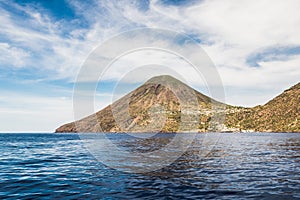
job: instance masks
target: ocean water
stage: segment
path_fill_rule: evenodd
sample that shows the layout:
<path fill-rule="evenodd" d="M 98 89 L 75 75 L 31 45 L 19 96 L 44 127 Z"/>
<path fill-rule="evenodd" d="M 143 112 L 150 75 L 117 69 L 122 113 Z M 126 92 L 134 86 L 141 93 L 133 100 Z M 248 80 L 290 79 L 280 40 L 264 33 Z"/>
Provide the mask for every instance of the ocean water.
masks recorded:
<path fill-rule="evenodd" d="M 300 199 L 300 133 L 253 133 L 231 134 L 224 133 L 205 156 L 201 154 L 205 144 L 194 145 L 189 149 L 171 165 L 155 171 L 141 174 L 129 173 L 110 168 L 95 159 L 77 134 L 0 134 L 0 199 Z M 131 150 L 148 151 L 158 149 L 175 136 L 173 134 L 159 135 L 152 139 L 146 139 L 129 137 L 125 134 L 108 134 L 109 138 L 116 144 Z M 215 137 L 215 134 L 199 134 L 196 139 Z"/>

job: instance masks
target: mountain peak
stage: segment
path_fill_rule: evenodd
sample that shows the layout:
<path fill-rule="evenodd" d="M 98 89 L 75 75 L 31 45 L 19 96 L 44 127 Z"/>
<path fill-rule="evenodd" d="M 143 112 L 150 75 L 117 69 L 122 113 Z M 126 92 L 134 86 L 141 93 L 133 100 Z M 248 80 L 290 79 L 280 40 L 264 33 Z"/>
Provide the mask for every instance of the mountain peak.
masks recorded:
<path fill-rule="evenodd" d="M 149 79 L 146 83 L 182 83 L 181 81 L 177 79 L 170 75 L 158 75 L 160 76 L 155 76 Z"/>
<path fill-rule="evenodd" d="M 200 108 L 210 109 L 213 100 L 190 87 L 186 84 L 169 75 L 154 76 L 145 83 L 131 92 L 95 114 L 82 119 L 76 122 L 76 128 L 74 123 L 65 125 L 55 130 L 58 132 L 138 132 L 179 132 L 184 130 L 187 128 L 194 131 L 198 129 L 197 123 L 188 123 L 181 129 L 181 123 L 182 107 L 189 102 L 189 109 L 197 110 L 196 114 Z M 195 117 L 195 113 L 190 112 L 191 117 Z M 205 117 L 205 123 L 208 127 L 208 122 Z M 201 125 L 200 129 L 204 129 L 203 125 Z M 186 109 L 187 105 L 183 108 Z"/>
<path fill-rule="evenodd" d="M 72 123 L 66 124 L 58 128 L 55 132 L 158 132 L 181 132 L 186 129 L 181 129 L 182 106 L 180 100 L 182 95 L 190 103 L 189 108 L 195 109 L 200 116 L 197 127 L 192 126 L 190 130 L 201 132 L 211 131 L 210 123 L 215 111 L 212 108 L 212 103 L 218 102 L 195 90 L 179 80 L 169 75 L 159 75 L 151 78 L 145 83 L 131 92 L 105 108 L 92 115 L 77 121 Z M 281 132 L 300 132 L 300 117 L 299 112 L 300 98 L 300 83 L 298 83 L 264 105 L 251 108 L 236 107 L 222 104 L 227 108 L 223 111 L 226 117 L 223 131 L 258 131 L 262 132 L 266 131 Z M 197 104 L 193 104 L 186 92 L 191 93 L 197 97 Z M 191 116 L 191 122 L 196 121 L 193 117 L 194 112 L 189 112 Z"/>
<path fill-rule="evenodd" d="M 151 78 L 147 81 L 146 81 L 144 85 L 147 85 L 164 86 L 164 88 L 170 88 L 178 90 L 188 89 L 189 90 L 195 90 L 183 82 L 177 79 L 170 75 L 158 75 L 160 76 L 155 76 Z"/>

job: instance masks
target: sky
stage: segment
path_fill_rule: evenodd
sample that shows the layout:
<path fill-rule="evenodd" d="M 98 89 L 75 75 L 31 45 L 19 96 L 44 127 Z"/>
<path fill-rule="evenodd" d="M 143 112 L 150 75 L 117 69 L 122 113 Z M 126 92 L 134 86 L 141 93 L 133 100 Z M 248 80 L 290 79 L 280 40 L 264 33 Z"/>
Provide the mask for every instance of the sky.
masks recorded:
<path fill-rule="evenodd" d="M 106 0 L 0 0 L 0 132 L 52 132 L 59 126 L 74 119 L 72 98 L 74 85 L 78 72 L 91 53 L 104 42 L 121 33 L 139 28 L 155 28 L 173 30 L 187 35 L 200 45 L 214 64 L 221 78 L 224 87 L 226 103 L 233 105 L 252 106 L 263 104 L 293 85 L 299 82 L 300 72 L 300 2 L 296 0 L 262 0 L 258 1 L 246 0 L 141 0 L 128 0 L 124 1 Z M 104 77 L 102 86 L 98 88 L 96 96 L 96 109 L 100 109 L 112 102 L 111 90 L 116 82 L 123 78 L 126 86 L 115 95 L 119 97 L 139 85 L 143 83 L 144 79 L 136 78 L 124 79 L 123 69 L 128 69 L 131 65 L 139 63 L 150 58 L 159 60 L 163 58 L 166 65 L 175 64 L 180 73 L 186 73 L 186 66 L 170 56 L 148 52 L 144 52 L 131 57 L 127 56 Z M 204 93 L 202 85 L 195 81 L 191 81 L 191 86 Z M 156 42 L 165 43 L 172 46 L 172 41 L 158 38 Z M 130 38 L 118 41 L 118 46 L 127 45 Z M 147 38 L 133 38 L 136 40 L 147 40 Z"/>

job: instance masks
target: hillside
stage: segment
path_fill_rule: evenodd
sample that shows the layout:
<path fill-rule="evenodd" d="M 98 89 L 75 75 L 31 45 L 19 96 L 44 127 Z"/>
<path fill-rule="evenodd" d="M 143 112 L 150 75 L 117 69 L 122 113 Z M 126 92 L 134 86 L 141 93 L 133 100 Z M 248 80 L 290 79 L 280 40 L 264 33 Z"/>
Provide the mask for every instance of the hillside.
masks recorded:
<path fill-rule="evenodd" d="M 264 105 L 245 109 L 241 109 L 237 112 L 228 114 L 226 124 L 229 127 L 233 127 L 237 128 L 241 130 L 250 130 L 262 132 L 300 132 L 300 82 L 294 86 L 286 90 L 281 94 L 276 97 Z"/>
<path fill-rule="evenodd" d="M 157 76 L 149 80 L 144 84 L 107 107 L 92 115 L 82 119 L 76 122 L 76 127 L 74 122 L 59 127 L 55 132 L 158 132 L 174 132 L 195 131 L 199 132 L 218 131 L 230 132 L 245 131 L 292 132 L 300 132 L 300 112 L 299 108 L 300 84 L 295 85 L 264 105 L 251 108 L 247 108 L 231 106 L 218 102 L 204 95 L 178 80 L 170 76 Z M 225 118 L 224 124 L 216 124 L 210 123 L 213 117 L 216 113 L 216 109 L 212 109 L 212 105 L 219 107 L 218 114 L 224 114 Z M 181 102 L 192 112 L 188 114 L 189 120 L 182 126 L 182 118 L 187 116 L 182 113 L 187 111 L 182 108 Z M 194 96 L 197 100 L 197 105 L 190 103 L 195 101 Z"/>

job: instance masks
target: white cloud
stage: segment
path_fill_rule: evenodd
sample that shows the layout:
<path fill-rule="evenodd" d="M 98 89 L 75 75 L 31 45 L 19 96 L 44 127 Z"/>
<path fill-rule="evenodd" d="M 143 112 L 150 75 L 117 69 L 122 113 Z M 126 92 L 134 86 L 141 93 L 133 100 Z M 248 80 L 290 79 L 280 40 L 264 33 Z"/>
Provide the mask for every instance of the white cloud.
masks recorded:
<path fill-rule="evenodd" d="M 139 26 L 159 27 L 193 34 L 200 37 L 203 46 L 216 65 L 222 67 L 245 69 L 249 66 L 245 63 L 247 56 L 259 50 L 269 47 L 273 47 L 293 45 L 300 45 L 300 29 L 298 25 L 300 23 L 299 4 L 298 0 L 276 1 L 264 0 L 255 2 L 248 0 L 241 1 L 221 0 L 210 0 L 192 4 L 188 6 L 169 6 L 152 0 L 147 11 L 138 9 L 138 2 L 133 0 L 129 3 L 110 1 L 96 1 L 90 4 L 79 1 L 70 1 L 69 3 L 82 18 L 87 21 L 87 26 L 83 28 L 70 25 L 74 22 L 56 21 L 46 14 L 42 14 L 39 10 L 27 7 L 23 7 L 13 3 L 8 3 L 30 16 L 25 25 L 16 21 L 17 17 L 2 8 L 0 20 L 1 34 L 6 36 L 12 43 L 17 42 L 23 47 L 27 46 L 32 53 L 32 59 L 22 64 L 30 66 L 37 62 L 34 53 L 39 53 L 41 57 L 37 65 L 57 71 L 59 78 L 70 77 L 74 78 L 79 67 L 91 51 L 102 41 L 124 30 Z M 62 32 L 67 26 L 70 36 L 66 37 Z M 16 47 L 21 52 L 22 48 Z M 8 51 L 3 55 L 9 55 Z"/>
<path fill-rule="evenodd" d="M 257 1 L 245 0 L 241 1 L 237 0 L 208 0 L 193 3 L 187 6 L 173 6 L 160 3 L 160 1 L 151 1 L 150 8 L 146 13 L 142 12 L 131 6 L 125 6 L 123 14 L 132 21 L 152 27 L 160 27 L 178 31 L 182 31 L 197 37 L 201 40 L 201 45 L 211 58 L 217 67 L 224 83 L 225 88 L 229 87 L 233 90 L 240 91 L 243 89 L 251 91 L 252 96 L 248 95 L 240 96 L 238 100 L 231 98 L 227 99 L 229 103 L 236 102 L 242 105 L 251 105 L 266 102 L 261 100 L 271 97 L 267 94 L 265 98 L 255 98 L 256 95 L 260 95 L 267 87 L 274 95 L 299 81 L 300 65 L 300 61 L 297 56 L 289 55 L 284 56 L 272 55 L 277 61 L 270 59 L 267 61 L 258 61 L 259 67 L 250 66 L 247 60 L 250 56 L 265 49 L 280 48 L 285 48 L 291 46 L 300 46 L 300 15 L 299 11 L 300 5 L 299 1 L 295 0 L 279 1 L 267 0 Z"/>
<path fill-rule="evenodd" d="M 248 76 L 250 71 L 258 76 L 263 70 L 248 69 L 249 65 L 246 61 L 250 55 L 265 48 L 293 45 L 300 45 L 300 28 L 296 25 L 300 23 L 300 15 L 298 11 L 299 4 L 297 0 L 279 1 L 270 1 L 264 0 L 256 2 L 250 1 L 225 1 L 211 0 L 192 4 L 188 6 L 170 6 L 154 1 L 150 2 L 149 10 L 139 10 L 137 0 L 130 3 L 107 1 L 96 1 L 91 5 L 77 1 L 69 1 L 70 5 L 87 21 L 88 26 L 84 28 L 70 26 L 70 36 L 66 37 L 61 34 L 66 21 L 55 21 L 45 14 L 41 14 L 36 10 L 10 3 L 18 9 L 23 11 L 31 17 L 26 26 L 18 23 L 12 19 L 8 12 L 2 9 L 3 14 L 0 19 L 3 23 L 0 31 L 14 42 L 18 42 L 30 48 L 28 52 L 18 46 L 14 49 L 19 58 L 14 60 L 10 49 L 2 50 L 4 57 L 6 56 L 13 66 L 18 65 L 38 66 L 56 72 L 56 78 L 67 78 L 74 80 L 78 70 L 91 51 L 101 42 L 124 29 L 130 29 L 130 27 L 145 26 L 163 28 L 179 31 L 184 31 L 200 37 L 203 47 L 216 65 L 222 71 L 221 75 L 226 85 L 244 85 L 244 81 Z M 235 70 L 240 70 L 240 83 L 229 73 Z M 246 81 L 251 86 L 255 85 L 254 79 L 250 79 L 254 82 Z M 39 54 L 40 58 L 35 58 L 34 54 Z M 28 56 L 25 60 L 22 56 Z M 85 12 L 88 8 L 90 12 Z M 31 55 L 33 59 L 28 59 Z"/>
<path fill-rule="evenodd" d="M 111 21 L 112 25 L 108 25 L 107 23 L 111 16 L 107 16 L 103 13 L 99 12 L 100 7 L 95 7 L 83 16 L 87 23 L 85 27 L 81 27 L 77 24 L 75 19 L 70 21 L 62 20 L 57 20 L 50 16 L 40 8 L 25 6 L 21 6 L 13 2 L 7 1 L 7 4 L 19 12 L 23 12 L 26 17 L 7 11 L 4 7 L 0 7 L 0 37 L 5 38 L 7 46 L 2 45 L 1 48 L 2 57 L 10 67 L 22 66 L 30 68 L 38 68 L 47 71 L 52 71 L 56 77 L 46 77 L 49 79 L 64 79 L 74 80 L 78 70 L 90 52 L 102 41 L 113 33 L 116 34 L 119 29 L 123 26 L 124 22 L 117 23 L 119 20 Z M 71 1 L 77 12 L 80 12 L 80 5 L 75 1 Z M 105 16 L 106 22 L 103 21 Z M 24 59 L 25 53 L 27 57 Z M 14 58 L 19 56 L 17 60 Z"/>
<path fill-rule="evenodd" d="M 0 43 L 0 55 L 1 55 L 0 59 L 0 63 L 5 66 L 7 67 L 7 66 L 11 65 L 18 68 L 24 66 L 26 62 L 26 58 L 27 60 L 29 56 L 30 58 L 30 53 L 22 49 L 15 47 L 14 47 L 7 43 Z"/>
<path fill-rule="evenodd" d="M 72 104 L 72 99 L 68 97 L 48 97 L 33 95 L 22 94 L 14 92 L 1 91 L 0 106 L 0 122 L 0 132 L 37 132 L 42 131 L 53 132 L 55 128 L 60 124 L 64 123 L 68 121 L 72 121 L 73 117 Z"/>

